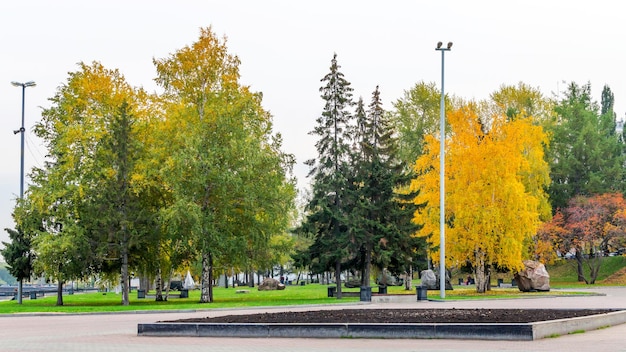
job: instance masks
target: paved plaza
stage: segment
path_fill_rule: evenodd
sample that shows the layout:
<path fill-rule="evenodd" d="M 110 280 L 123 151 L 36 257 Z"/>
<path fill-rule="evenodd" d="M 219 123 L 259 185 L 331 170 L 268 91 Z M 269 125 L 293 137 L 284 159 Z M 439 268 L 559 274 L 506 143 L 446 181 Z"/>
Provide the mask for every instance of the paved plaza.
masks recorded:
<path fill-rule="evenodd" d="M 355 304 L 305 307 L 207 310 L 191 312 L 94 314 L 72 315 L 57 314 L 43 315 L 16 315 L 0 316 L 0 352 L 25 351 L 87 351 L 91 352 L 106 351 L 124 352 L 129 351 L 244 351 L 267 352 L 294 351 L 321 352 L 338 351 L 478 351 L 482 352 L 491 351 L 626 351 L 626 324 L 593 331 L 533 341 L 424 340 L 340 339 L 327 339 L 223 338 L 137 337 L 137 324 L 185 318 L 235 314 L 323 309 L 354 308 Z M 617 308 L 626 309 L 626 287 L 606 288 L 588 289 L 603 295 L 587 296 L 573 296 L 521 299 L 493 300 L 477 300 L 446 302 L 429 301 L 394 303 L 377 303 L 359 304 L 363 308 L 584 308 Z"/>

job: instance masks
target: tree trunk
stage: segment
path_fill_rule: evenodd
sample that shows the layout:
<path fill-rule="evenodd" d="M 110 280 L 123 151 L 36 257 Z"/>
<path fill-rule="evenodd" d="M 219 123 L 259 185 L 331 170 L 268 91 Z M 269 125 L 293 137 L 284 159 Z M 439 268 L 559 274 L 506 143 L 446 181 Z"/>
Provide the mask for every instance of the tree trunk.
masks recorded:
<path fill-rule="evenodd" d="M 248 271 L 248 286 L 251 287 L 255 287 L 254 272 L 253 268 Z"/>
<path fill-rule="evenodd" d="M 213 302 L 213 283 L 214 279 L 213 274 L 213 258 L 212 253 L 209 253 L 209 292 L 210 302 Z"/>
<path fill-rule="evenodd" d="M 173 274 L 174 269 L 170 269 L 169 273 L 165 287 L 165 295 L 164 300 L 167 301 L 169 297 L 169 294 L 171 286 L 171 281 Z"/>
<path fill-rule="evenodd" d="M 123 235 L 123 239 L 121 245 L 122 266 L 121 267 L 121 277 L 122 299 L 122 306 L 129 306 L 129 281 L 128 258 L 128 246 L 127 244 L 128 240 L 125 227 L 126 226 L 122 226 Z"/>
<path fill-rule="evenodd" d="M 158 268 L 156 277 L 155 282 L 156 287 L 155 288 L 156 292 L 155 297 L 155 301 L 162 301 L 164 300 L 162 292 L 163 284 L 162 273 L 161 268 Z"/>
<path fill-rule="evenodd" d="M 487 289 L 488 282 L 487 278 L 486 271 L 485 259 L 483 253 L 477 250 L 475 254 L 476 258 L 476 265 L 474 269 L 474 272 L 476 288 L 477 293 L 485 293 Z"/>
<path fill-rule="evenodd" d="M 23 279 L 19 279 L 18 282 L 17 294 L 16 295 L 17 300 L 17 304 L 22 304 L 23 302 L 23 297 L 22 299 L 23 293 Z"/>
<path fill-rule="evenodd" d="M 336 260 L 335 271 L 336 289 L 337 299 L 341 299 L 342 298 L 341 281 L 341 264 L 339 260 Z"/>
<path fill-rule="evenodd" d="M 361 281 L 361 286 L 369 286 L 371 273 L 371 244 L 368 243 L 365 247 L 365 253 L 363 253 L 364 261 L 362 276 Z"/>
<path fill-rule="evenodd" d="M 56 305 L 59 306 L 63 306 L 63 281 L 58 281 L 57 290 L 57 300 Z"/>
<path fill-rule="evenodd" d="M 412 290 L 412 285 L 413 269 L 411 264 L 409 267 L 409 271 L 407 274 L 405 271 L 405 283 L 404 281 L 405 290 Z"/>
<path fill-rule="evenodd" d="M 202 257 L 201 292 L 201 296 L 200 303 L 211 303 L 213 298 L 212 291 L 212 256 L 210 252 L 203 252 Z"/>
<path fill-rule="evenodd" d="M 146 272 L 143 272 L 142 276 L 140 279 L 140 289 L 145 290 L 146 294 L 150 289 L 149 279 Z"/>
<path fill-rule="evenodd" d="M 594 257 L 589 259 L 590 263 L 589 265 L 590 267 L 590 275 L 589 284 L 595 284 L 599 271 L 601 264 L 601 257 L 598 255 L 594 255 Z"/>
<path fill-rule="evenodd" d="M 576 253 L 575 257 L 577 262 L 577 269 L 578 281 L 580 282 L 584 282 L 588 283 L 584 276 L 583 265 L 582 251 L 578 248 L 576 248 Z"/>

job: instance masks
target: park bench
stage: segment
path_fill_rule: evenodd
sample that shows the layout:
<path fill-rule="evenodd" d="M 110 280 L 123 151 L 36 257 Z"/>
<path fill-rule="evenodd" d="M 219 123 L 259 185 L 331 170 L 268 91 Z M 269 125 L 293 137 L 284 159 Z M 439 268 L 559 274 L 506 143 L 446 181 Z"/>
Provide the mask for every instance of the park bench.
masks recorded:
<path fill-rule="evenodd" d="M 344 288 L 343 290 L 342 288 L 342 297 L 361 297 L 361 290 L 359 287 L 359 291 L 349 291 Z M 327 293 L 328 297 L 335 297 L 336 293 L 336 287 L 334 286 L 328 286 L 327 290 L 329 291 Z M 377 286 L 378 288 L 378 294 L 386 294 L 387 292 L 387 286 Z"/>
<path fill-rule="evenodd" d="M 168 295 L 168 298 L 188 298 L 189 294 L 187 289 L 182 289 L 178 293 L 174 293 L 170 292 Z M 156 298 L 156 294 L 149 294 L 144 291 L 146 290 L 137 290 L 137 298 L 142 299 L 140 298 L 154 299 Z M 163 293 L 163 297 L 165 298 L 165 293 Z"/>

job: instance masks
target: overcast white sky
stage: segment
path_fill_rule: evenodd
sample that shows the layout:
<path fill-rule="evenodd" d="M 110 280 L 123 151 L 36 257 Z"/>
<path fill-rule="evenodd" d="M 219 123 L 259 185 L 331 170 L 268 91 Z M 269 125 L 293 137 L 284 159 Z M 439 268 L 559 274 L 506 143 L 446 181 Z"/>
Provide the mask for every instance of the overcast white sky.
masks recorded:
<path fill-rule="evenodd" d="M 548 96 L 565 88 L 564 82 L 591 83 L 595 99 L 599 101 L 603 85 L 608 84 L 615 93 L 617 117 L 624 117 L 626 93 L 626 27 L 620 2 L 612 0 L 580 1 L 574 0 L 476 1 L 369 1 L 319 0 L 315 1 L 111 0 L 103 1 L 23 0 L 0 3 L 0 215 L 0 240 L 8 241 L 4 228 L 14 226 L 10 215 L 19 192 L 20 136 L 12 134 L 21 124 L 21 88 L 12 87 L 10 81 L 35 81 L 38 86 L 26 89 L 26 169 L 42 164 L 46 152 L 32 134 L 32 125 L 41 118 L 41 108 L 50 106 L 48 100 L 80 62 L 100 61 L 107 68 L 120 70 L 131 85 L 155 91 L 153 58 L 161 58 L 198 39 L 200 27 L 212 26 L 216 34 L 228 36 L 228 49 L 241 59 L 241 82 L 264 94 L 264 107 L 273 113 L 276 131 L 284 134 L 284 151 L 297 155 L 296 173 L 302 185 L 307 184 L 305 160 L 316 156 L 313 139 L 308 134 L 324 106 L 317 90 L 335 52 L 347 80 L 351 82 L 356 97 L 362 96 L 367 103 L 376 85 L 380 85 L 383 101 L 387 109 L 418 81 L 440 83 L 441 55 L 433 49 L 437 41 L 455 42 L 451 52 L 445 53 L 446 92 L 468 99 L 484 99 L 503 84 L 516 84 L 521 81 L 539 89 Z"/>

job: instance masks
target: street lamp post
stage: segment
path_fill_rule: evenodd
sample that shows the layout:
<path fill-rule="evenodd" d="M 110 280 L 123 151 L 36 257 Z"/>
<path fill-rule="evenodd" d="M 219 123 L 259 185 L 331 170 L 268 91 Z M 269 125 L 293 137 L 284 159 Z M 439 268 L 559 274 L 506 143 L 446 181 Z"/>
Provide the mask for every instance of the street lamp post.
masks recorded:
<path fill-rule="evenodd" d="M 23 199 L 24 189 L 24 157 L 25 135 L 25 89 L 28 87 L 33 87 L 37 85 L 34 81 L 30 81 L 23 83 L 13 81 L 10 83 L 14 86 L 22 88 L 22 99 L 21 122 L 21 126 L 18 130 L 14 130 L 14 134 L 21 133 L 21 148 L 20 171 L 20 200 Z M 18 284 L 17 301 L 18 304 L 22 304 L 22 296 L 23 280 L 21 277 Z"/>
<path fill-rule="evenodd" d="M 445 267 L 445 109 L 444 76 L 444 55 L 446 51 L 450 51 L 453 43 L 449 41 L 446 47 L 442 47 L 443 42 L 438 42 L 435 50 L 440 51 L 441 53 L 441 89 L 440 112 L 440 266 L 439 270 L 440 280 L 440 297 L 445 299 L 446 272 Z"/>

